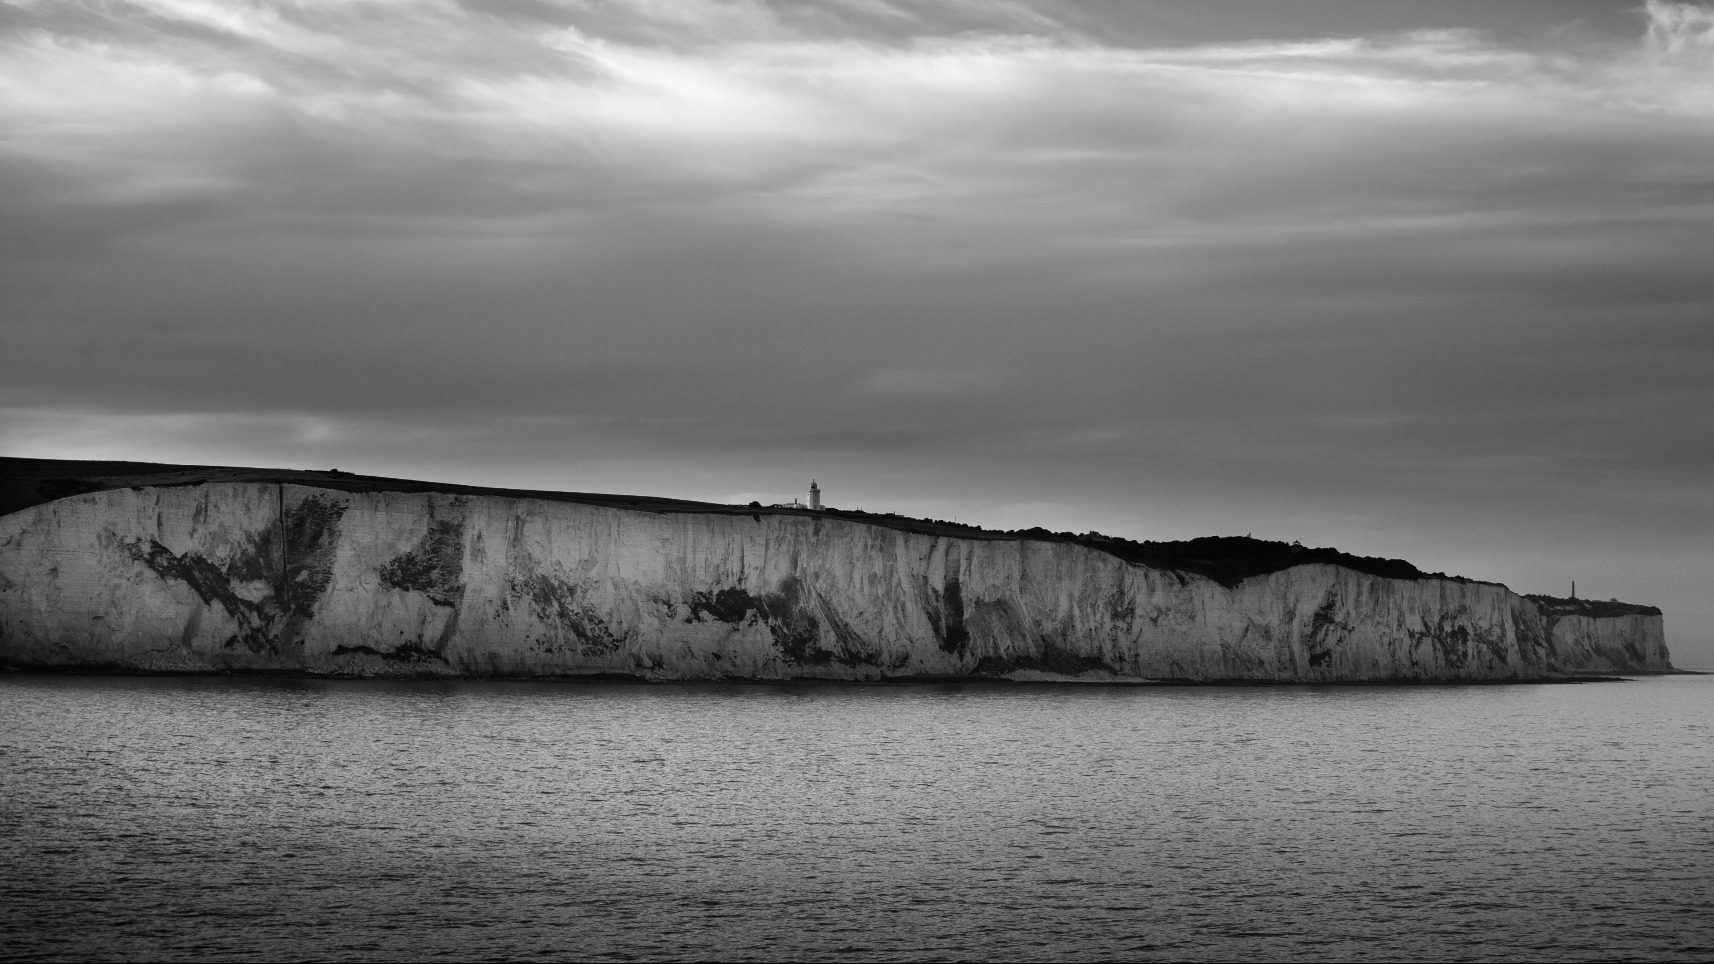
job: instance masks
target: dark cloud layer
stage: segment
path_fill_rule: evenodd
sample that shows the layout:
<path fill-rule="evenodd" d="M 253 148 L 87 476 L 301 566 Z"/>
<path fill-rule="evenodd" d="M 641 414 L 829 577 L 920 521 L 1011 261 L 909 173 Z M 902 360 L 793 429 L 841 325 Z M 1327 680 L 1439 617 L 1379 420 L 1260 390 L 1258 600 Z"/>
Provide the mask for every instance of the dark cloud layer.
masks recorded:
<path fill-rule="evenodd" d="M 1389 555 L 1542 592 L 1581 588 L 1666 606 L 1673 645 L 1714 666 L 1714 504 L 1714 335 L 1705 248 L 1714 222 L 1714 12 L 1673 2 L 1177 3 L 653 2 L 36 2 L 0 7 L 0 445 L 7 453 L 323 466 L 501 484 L 640 491 L 716 500 L 783 497 L 815 474 L 836 504 L 1155 538 L 1242 531 Z"/>

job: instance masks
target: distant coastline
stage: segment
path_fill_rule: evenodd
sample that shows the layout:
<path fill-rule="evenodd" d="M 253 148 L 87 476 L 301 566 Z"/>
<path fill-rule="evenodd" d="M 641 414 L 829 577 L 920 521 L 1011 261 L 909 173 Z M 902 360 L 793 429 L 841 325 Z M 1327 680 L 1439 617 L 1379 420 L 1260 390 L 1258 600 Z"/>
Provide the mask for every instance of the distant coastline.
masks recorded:
<path fill-rule="evenodd" d="M 251 672 L 343 676 L 728 680 L 935 681 L 945 679 L 1220 685 L 1560 680 L 1673 671 L 1655 606 L 1516 594 L 1500 584 L 1422 571 L 1407 562 L 1237 536 L 1146 543 L 1091 532 L 997 531 L 941 520 L 805 505 L 726 505 L 644 496 L 486 488 L 320 471 L 3 458 L 0 470 L 0 664 L 22 668 L 166 672 Z"/>

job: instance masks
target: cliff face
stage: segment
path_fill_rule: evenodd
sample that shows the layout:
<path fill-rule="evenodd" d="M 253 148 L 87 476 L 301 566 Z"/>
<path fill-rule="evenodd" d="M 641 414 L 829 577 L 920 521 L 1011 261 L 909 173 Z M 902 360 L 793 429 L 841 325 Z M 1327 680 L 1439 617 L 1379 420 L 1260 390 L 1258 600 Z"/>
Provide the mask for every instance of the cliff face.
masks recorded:
<path fill-rule="evenodd" d="M 1659 613 L 1607 617 L 1562 613 L 1496 585 L 1444 579 L 1391 579 L 1324 564 L 1298 566 L 1226 586 L 1201 576 L 1139 566 L 1094 548 L 1061 542 L 920 534 L 822 514 L 660 512 L 525 498 L 421 492 L 350 492 L 281 483 L 245 482 L 110 490 L 74 496 L 0 517 L 0 663 L 12 666 L 81 666 L 183 671 L 276 670 L 365 675 L 622 674 L 664 679 L 801 677 L 863 679 L 918 675 L 1323 681 L 1538 678 L 1582 671 L 1669 670 Z"/>
<path fill-rule="evenodd" d="M 1636 671 L 1669 672 L 1672 668 L 1661 630 L 1661 617 L 1658 610 L 1621 603 L 1530 596 L 1544 614 L 1550 643 L 1550 670 L 1566 674 Z"/>

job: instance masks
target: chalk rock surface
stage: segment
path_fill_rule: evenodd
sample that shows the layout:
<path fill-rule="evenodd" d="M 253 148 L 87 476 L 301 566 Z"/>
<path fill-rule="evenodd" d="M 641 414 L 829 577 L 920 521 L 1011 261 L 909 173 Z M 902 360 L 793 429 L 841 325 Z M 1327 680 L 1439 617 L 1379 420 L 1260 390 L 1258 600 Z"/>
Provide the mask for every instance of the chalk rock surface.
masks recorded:
<path fill-rule="evenodd" d="M 0 517 L 0 663 L 14 667 L 79 667 L 167 671 L 276 671 L 353 675 L 628 675 L 654 679 L 779 678 L 873 679 L 920 676 L 1115 679 L 1338 681 L 1537 679 L 1581 673 L 1671 670 L 1659 612 L 1634 606 L 1615 616 L 1544 603 L 1495 584 L 1445 578 L 1387 578 L 1328 564 L 1299 565 L 1225 584 L 1195 573 L 1140 565 L 1088 545 L 1020 537 L 961 538 L 879 525 L 832 513 L 660 511 L 496 495 L 342 490 L 279 481 L 116 488 L 57 499 Z"/>

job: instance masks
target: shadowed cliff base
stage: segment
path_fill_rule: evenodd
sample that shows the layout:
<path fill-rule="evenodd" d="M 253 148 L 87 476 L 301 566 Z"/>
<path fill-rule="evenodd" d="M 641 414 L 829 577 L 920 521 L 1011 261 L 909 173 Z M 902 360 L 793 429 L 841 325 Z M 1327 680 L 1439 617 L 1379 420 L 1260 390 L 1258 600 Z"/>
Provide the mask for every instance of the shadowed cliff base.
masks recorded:
<path fill-rule="evenodd" d="M 1090 678 L 1052 674 L 982 675 L 925 674 L 859 679 L 810 676 L 778 677 L 731 676 L 712 679 L 677 679 L 618 672 L 563 674 L 501 674 L 487 675 L 430 673 L 398 674 L 351 673 L 293 669 L 156 670 L 120 664 L 104 665 L 0 664 L 0 673 L 22 676 L 71 677 L 216 678 L 268 680 L 330 680 L 404 682 L 444 684 L 465 680 L 496 684 L 552 682 L 590 685 L 724 687 L 737 685 L 784 689 L 944 686 L 950 688 L 1060 688 L 1071 690 L 1114 688 L 1316 688 L 1343 689 L 1351 687 L 1404 688 L 1533 685 L 1567 685 L 1632 682 L 1641 676 L 1714 675 L 1712 671 L 1681 670 L 1628 672 L 1620 675 L 1581 674 L 1527 678 L 1485 679 L 1366 680 L 1323 682 L 1269 679 L 1119 678 Z"/>

